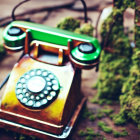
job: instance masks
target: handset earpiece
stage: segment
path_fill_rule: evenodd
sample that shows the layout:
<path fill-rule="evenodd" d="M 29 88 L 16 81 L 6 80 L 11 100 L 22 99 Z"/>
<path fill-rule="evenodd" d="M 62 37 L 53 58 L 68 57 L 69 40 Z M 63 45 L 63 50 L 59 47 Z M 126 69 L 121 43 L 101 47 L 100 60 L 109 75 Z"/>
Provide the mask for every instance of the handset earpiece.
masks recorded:
<path fill-rule="evenodd" d="M 71 53 L 70 58 L 72 62 L 73 62 L 76 67 L 80 68 L 84 68 L 86 69 L 91 68 L 97 65 L 98 64 L 98 60 L 99 56 L 98 49 L 93 45 L 89 43 L 80 43 L 80 44 L 71 50 Z"/>
<path fill-rule="evenodd" d="M 5 30 L 4 29 L 3 37 L 5 44 L 4 42 L 4 46 L 7 50 L 12 51 L 19 51 L 23 49 L 24 48 L 24 44 L 26 35 L 26 33 L 22 31 L 19 27 L 13 26 L 10 24 L 11 25 L 7 26 Z"/>

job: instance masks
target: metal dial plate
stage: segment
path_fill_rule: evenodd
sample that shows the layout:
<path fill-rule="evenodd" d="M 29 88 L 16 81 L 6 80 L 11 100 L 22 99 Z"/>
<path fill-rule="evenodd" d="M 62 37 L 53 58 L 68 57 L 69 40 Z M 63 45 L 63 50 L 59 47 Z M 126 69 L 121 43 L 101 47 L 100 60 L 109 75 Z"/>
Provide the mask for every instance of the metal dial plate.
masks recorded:
<path fill-rule="evenodd" d="M 58 95 L 58 94 L 60 90 L 60 85 L 58 80 L 56 76 L 50 71 L 43 69 L 32 69 L 21 76 L 16 85 L 16 96 L 19 101 L 24 105 L 31 108 L 35 108 L 36 109 L 41 108 L 48 105 L 54 101 Z"/>

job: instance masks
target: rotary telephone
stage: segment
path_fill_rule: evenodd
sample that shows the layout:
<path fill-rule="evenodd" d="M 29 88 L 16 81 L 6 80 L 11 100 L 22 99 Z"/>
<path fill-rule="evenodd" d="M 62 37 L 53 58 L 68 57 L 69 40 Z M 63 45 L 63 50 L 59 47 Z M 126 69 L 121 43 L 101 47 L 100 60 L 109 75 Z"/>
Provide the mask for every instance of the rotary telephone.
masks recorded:
<path fill-rule="evenodd" d="M 34 135 L 43 139 L 63 139 L 68 137 L 72 129 L 86 99 L 83 95 L 80 90 L 81 80 L 81 69 L 89 69 L 97 66 L 98 64 L 101 48 L 97 40 L 97 39 L 84 35 L 76 34 L 71 32 L 58 29 L 34 23 L 22 21 L 14 21 L 8 25 L 4 31 L 3 35 L 4 41 L 4 46 L 7 51 L 18 51 L 23 50 L 23 53 L 19 60 L 15 65 L 11 73 L 7 84 L 6 89 L 2 97 L 0 109 L 0 127 L 3 127 L 14 130 L 21 133 L 27 134 Z"/>

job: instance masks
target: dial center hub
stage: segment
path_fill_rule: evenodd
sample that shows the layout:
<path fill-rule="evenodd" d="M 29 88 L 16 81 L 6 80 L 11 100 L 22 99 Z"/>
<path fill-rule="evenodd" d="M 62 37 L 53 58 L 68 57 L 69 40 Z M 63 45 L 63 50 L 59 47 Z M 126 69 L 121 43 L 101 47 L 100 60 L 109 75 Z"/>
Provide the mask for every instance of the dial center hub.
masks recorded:
<path fill-rule="evenodd" d="M 28 90 L 29 90 L 34 93 L 36 93 L 40 92 L 44 89 L 46 85 L 46 81 L 44 80 L 45 79 L 39 76 L 35 76 L 33 77 L 32 78 L 28 80 L 27 85 Z"/>

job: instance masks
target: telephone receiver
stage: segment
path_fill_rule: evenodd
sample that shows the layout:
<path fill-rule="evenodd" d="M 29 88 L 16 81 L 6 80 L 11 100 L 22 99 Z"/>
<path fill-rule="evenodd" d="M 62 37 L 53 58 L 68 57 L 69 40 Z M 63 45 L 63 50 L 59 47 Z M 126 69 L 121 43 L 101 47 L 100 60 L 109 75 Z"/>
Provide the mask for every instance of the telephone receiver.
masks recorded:
<path fill-rule="evenodd" d="M 71 32 L 58 29 L 34 23 L 22 21 L 14 21 L 8 25 L 5 29 L 3 34 L 4 42 L 4 47 L 9 51 L 15 52 L 23 50 L 23 54 L 18 61 L 14 66 L 9 78 L 5 91 L 2 95 L 2 98 L 0 104 L 0 127 L 7 128 L 15 131 L 20 133 L 33 135 L 41 138 L 49 140 L 54 139 L 63 139 L 68 138 L 75 123 L 86 100 L 80 89 L 81 85 L 81 69 L 89 69 L 94 67 L 98 65 L 101 48 L 96 38 L 89 37 L 85 35 L 76 34 Z"/>
<path fill-rule="evenodd" d="M 74 33 L 51 27 L 47 27 L 47 26 L 29 22 L 21 21 L 14 21 L 6 28 L 3 34 L 4 39 L 5 43 L 4 46 L 7 50 L 14 51 L 18 51 L 24 49 L 24 53 L 29 55 L 35 59 L 39 60 L 39 61 L 45 62 L 47 59 L 49 62 L 46 61 L 46 63 L 52 63 L 56 65 L 63 65 L 65 56 L 67 56 L 69 59 L 74 65 L 75 66 L 79 68 L 84 68 L 86 69 L 91 68 L 97 65 L 98 63 L 99 58 L 101 50 L 101 48 L 96 38 L 91 37 Z M 58 58 L 57 62 L 50 61 L 49 60 L 53 60 L 52 57 L 50 59 L 46 57 L 48 56 L 44 54 L 44 61 L 43 60 L 43 55 L 41 59 L 40 54 L 42 51 L 49 52 L 48 54 L 49 56 L 54 55 L 53 56 L 57 54 Z M 54 61 L 56 61 L 55 58 Z"/>

